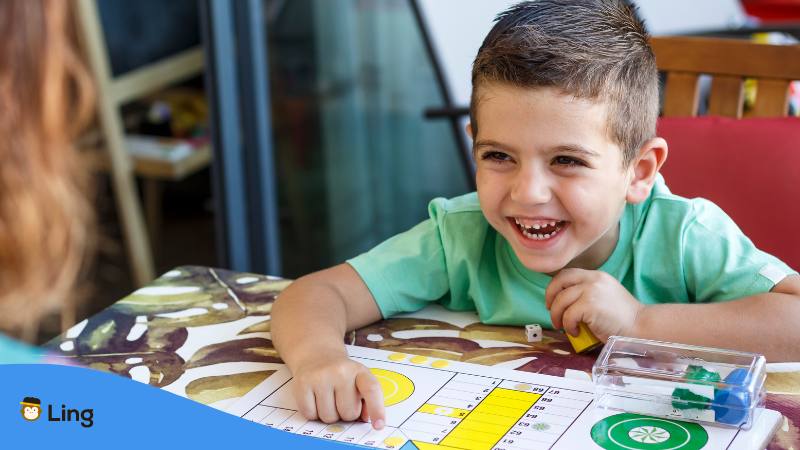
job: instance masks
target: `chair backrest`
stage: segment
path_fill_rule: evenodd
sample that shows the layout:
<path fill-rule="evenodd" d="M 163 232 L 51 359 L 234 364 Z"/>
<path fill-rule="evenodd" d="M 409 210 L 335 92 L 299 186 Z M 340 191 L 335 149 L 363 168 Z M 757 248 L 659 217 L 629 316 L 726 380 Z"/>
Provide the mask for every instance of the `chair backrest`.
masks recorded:
<path fill-rule="evenodd" d="M 800 45 L 779 45 L 759 44 L 743 40 L 689 37 L 653 37 L 651 41 L 659 69 L 667 74 L 664 94 L 663 117 L 697 116 L 700 98 L 699 91 L 699 77 L 703 74 L 712 76 L 708 108 L 708 115 L 742 118 L 743 114 L 745 78 L 757 80 L 757 88 L 754 106 L 747 116 L 758 117 L 785 117 L 788 112 L 789 88 L 791 81 L 800 79 Z"/>
<path fill-rule="evenodd" d="M 790 82 L 800 79 L 800 46 L 782 46 L 709 38 L 664 37 L 651 39 L 658 67 L 667 74 L 664 93 L 663 113 L 659 123 L 659 134 L 668 141 L 670 153 L 662 172 L 670 189 L 681 197 L 705 197 L 717 204 L 734 220 L 757 247 L 778 257 L 795 269 L 800 268 L 800 208 L 797 200 L 800 196 L 800 118 L 787 118 Z M 708 117 L 696 117 L 699 109 L 699 77 L 702 73 L 712 77 L 708 103 Z M 745 114 L 748 118 L 742 119 L 744 99 L 743 89 L 745 77 L 757 79 L 755 100 L 751 109 Z"/>

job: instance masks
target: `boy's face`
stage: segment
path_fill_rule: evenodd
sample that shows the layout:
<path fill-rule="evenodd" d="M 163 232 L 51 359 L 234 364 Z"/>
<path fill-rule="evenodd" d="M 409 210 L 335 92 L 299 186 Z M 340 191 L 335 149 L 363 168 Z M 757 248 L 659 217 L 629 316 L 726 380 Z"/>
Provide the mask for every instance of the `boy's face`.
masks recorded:
<path fill-rule="evenodd" d="M 618 222 L 626 201 L 626 195 L 631 178 L 631 169 L 623 169 L 621 148 L 607 136 L 607 113 L 605 103 L 566 96 L 554 88 L 522 88 L 500 83 L 485 83 L 480 86 L 476 117 L 478 129 L 474 150 L 477 167 L 477 189 L 482 210 L 491 225 L 508 240 L 520 261 L 528 268 L 538 272 L 552 274 L 566 267 L 596 269 L 609 257 L 616 245 L 618 234 Z"/>

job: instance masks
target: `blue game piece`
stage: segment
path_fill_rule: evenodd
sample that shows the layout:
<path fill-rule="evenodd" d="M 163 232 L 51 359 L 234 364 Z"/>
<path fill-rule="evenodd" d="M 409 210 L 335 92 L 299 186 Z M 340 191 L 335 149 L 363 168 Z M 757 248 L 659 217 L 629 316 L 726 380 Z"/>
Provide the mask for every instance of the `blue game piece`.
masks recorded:
<path fill-rule="evenodd" d="M 749 411 L 750 396 L 745 387 L 748 376 L 747 369 L 739 368 L 731 372 L 723 381 L 728 384 L 735 386 L 727 389 L 715 389 L 715 395 L 714 404 L 712 407 L 715 412 L 715 421 L 732 425 L 738 425 L 744 422 Z"/>
<path fill-rule="evenodd" d="M 749 377 L 747 369 L 743 368 L 738 368 L 733 370 L 729 375 L 725 377 L 724 382 L 728 384 L 740 386 L 744 387 Z"/>

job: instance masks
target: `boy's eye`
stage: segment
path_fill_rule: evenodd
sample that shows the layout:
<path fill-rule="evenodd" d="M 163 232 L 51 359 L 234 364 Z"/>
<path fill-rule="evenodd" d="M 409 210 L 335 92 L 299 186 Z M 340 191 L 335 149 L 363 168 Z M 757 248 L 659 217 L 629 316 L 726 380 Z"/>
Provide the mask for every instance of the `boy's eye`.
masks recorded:
<path fill-rule="evenodd" d="M 558 156 L 554 158 L 553 162 L 558 165 L 571 166 L 584 166 L 585 164 L 584 162 L 578 159 L 572 157 L 566 156 Z"/>
<path fill-rule="evenodd" d="M 498 151 L 487 151 L 482 154 L 481 157 L 482 160 L 487 160 L 497 162 L 503 162 L 508 161 L 512 158 L 508 154 Z"/>

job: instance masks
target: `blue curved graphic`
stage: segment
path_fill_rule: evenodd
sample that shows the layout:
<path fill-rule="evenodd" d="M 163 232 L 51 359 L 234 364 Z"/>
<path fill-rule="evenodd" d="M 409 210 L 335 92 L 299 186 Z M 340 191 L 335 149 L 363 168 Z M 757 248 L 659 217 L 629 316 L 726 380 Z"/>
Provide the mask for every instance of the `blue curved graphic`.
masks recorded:
<path fill-rule="evenodd" d="M 0 365 L 0 448 L 36 448 L 71 449 L 176 448 L 197 449 L 214 448 L 229 450 L 236 448 L 253 449 L 282 449 L 286 448 L 323 449 L 352 447 L 344 444 L 283 432 L 233 416 L 215 409 L 138 382 L 111 374 L 84 368 L 40 364 L 26 365 Z M 36 414 L 30 408 L 41 405 L 41 413 L 38 418 L 31 420 Z M 23 415 L 23 408 L 28 408 L 27 417 Z"/>

